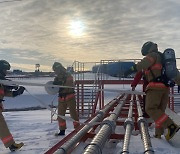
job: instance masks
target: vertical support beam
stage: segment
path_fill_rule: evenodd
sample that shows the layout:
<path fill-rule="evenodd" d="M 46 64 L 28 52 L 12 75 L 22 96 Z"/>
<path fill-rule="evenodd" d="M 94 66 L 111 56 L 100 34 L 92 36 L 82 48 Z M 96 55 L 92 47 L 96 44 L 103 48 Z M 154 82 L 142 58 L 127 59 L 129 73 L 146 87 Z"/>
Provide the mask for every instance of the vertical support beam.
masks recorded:
<path fill-rule="evenodd" d="M 171 98 L 170 96 L 169 99 L 168 106 L 170 109 Z M 169 93 L 171 93 L 171 89 L 169 89 Z"/>
<path fill-rule="evenodd" d="M 76 98 L 77 108 L 78 118 L 80 114 L 79 111 L 79 101 L 80 103 L 79 98 L 79 83 L 77 83 L 77 89 Z"/>
<path fill-rule="evenodd" d="M 104 106 L 104 84 L 102 82 L 102 109 Z"/>
<path fill-rule="evenodd" d="M 134 117 L 135 121 L 138 121 L 138 113 L 136 112 L 134 113 Z M 135 130 L 139 130 L 138 125 L 139 124 L 135 123 Z M 137 112 L 137 106 L 135 104 L 134 106 L 135 112 L 136 110 Z"/>
<path fill-rule="evenodd" d="M 171 110 L 174 111 L 174 98 L 172 95 L 171 100 Z M 173 95 L 174 93 L 174 87 L 172 87 L 171 90 L 171 94 Z"/>
<path fill-rule="evenodd" d="M 81 107 L 82 117 L 84 114 L 84 84 L 82 82 L 81 87 Z"/>
<path fill-rule="evenodd" d="M 100 93 L 99 98 L 99 109 L 102 109 L 102 92 L 103 91 L 98 91 L 99 95 Z M 99 88 L 101 90 L 101 82 L 99 82 L 98 90 Z"/>

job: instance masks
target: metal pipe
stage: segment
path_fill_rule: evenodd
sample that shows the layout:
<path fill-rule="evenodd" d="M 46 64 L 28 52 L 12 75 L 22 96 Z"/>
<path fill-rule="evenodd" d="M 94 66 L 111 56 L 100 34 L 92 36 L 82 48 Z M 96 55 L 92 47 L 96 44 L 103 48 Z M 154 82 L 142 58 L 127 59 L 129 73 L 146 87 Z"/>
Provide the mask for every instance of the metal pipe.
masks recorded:
<path fill-rule="evenodd" d="M 142 111 L 139 101 L 136 101 L 137 105 L 138 113 L 138 118 L 139 116 L 138 121 L 138 125 L 141 133 L 141 137 L 143 142 L 144 150 L 144 154 L 154 154 L 154 153 L 151 142 L 150 137 L 148 130 L 148 126 L 147 122 L 143 116 L 142 118 Z"/>
<path fill-rule="evenodd" d="M 106 142 L 109 138 L 111 134 L 115 131 L 116 125 L 116 121 L 119 116 L 120 113 L 125 101 L 124 101 L 118 105 L 115 109 L 113 113 L 107 118 L 104 120 L 103 121 L 102 127 L 101 128 L 94 138 L 93 139 L 90 144 L 88 144 L 85 148 L 85 152 L 84 150 L 83 154 L 102 154 L 102 149 L 104 146 Z"/>
<path fill-rule="evenodd" d="M 121 154 L 128 154 L 129 152 L 129 144 L 132 132 L 132 131 L 134 128 L 134 123 L 132 119 L 132 115 L 133 111 L 132 113 L 133 109 L 133 105 L 131 101 L 129 108 L 128 117 L 125 121 L 124 123 L 125 133 L 124 139 L 123 146 Z"/>
<path fill-rule="evenodd" d="M 91 125 L 85 125 L 79 132 L 68 141 L 59 148 L 55 154 L 64 154 L 68 153 L 68 151 L 72 149 L 80 140 L 92 127 Z M 121 96 L 120 96 L 113 100 L 108 104 L 104 107 L 105 108 L 99 111 L 98 111 L 97 115 L 88 123 L 93 123 L 101 121 L 110 108 L 114 106 L 117 101 L 119 101 L 119 99 L 120 99 L 125 95 Z"/>

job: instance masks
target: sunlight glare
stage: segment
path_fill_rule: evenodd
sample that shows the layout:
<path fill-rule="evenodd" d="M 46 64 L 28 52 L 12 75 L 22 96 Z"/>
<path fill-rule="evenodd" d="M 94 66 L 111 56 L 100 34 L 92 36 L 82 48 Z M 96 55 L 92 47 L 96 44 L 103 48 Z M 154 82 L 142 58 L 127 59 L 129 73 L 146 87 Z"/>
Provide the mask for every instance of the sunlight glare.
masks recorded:
<path fill-rule="evenodd" d="M 85 27 L 83 22 L 81 21 L 71 21 L 69 29 L 71 30 L 69 31 L 72 36 L 79 37 L 84 35 L 84 31 Z"/>

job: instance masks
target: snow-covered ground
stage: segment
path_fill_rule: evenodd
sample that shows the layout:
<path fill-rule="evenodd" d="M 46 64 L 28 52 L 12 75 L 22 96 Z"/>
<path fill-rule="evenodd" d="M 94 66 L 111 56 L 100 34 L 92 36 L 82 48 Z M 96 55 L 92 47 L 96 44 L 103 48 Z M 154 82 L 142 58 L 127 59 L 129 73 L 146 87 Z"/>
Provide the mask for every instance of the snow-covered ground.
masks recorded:
<path fill-rule="evenodd" d="M 58 131 L 57 121 L 51 123 L 50 116 L 50 111 L 46 109 L 42 109 L 44 110 L 25 111 L 5 112 L 3 113 L 8 125 L 10 130 L 13 135 L 16 142 L 24 142 L 25 146 L 19 151 L 13 153 L 15 154 L 42 154 L 45 152 L 56 143 L 64 137 L 55 137 L 54 133 Z M 57 104 L 57 97 L 53 96 L 54 95 L 49 95 L 45 92 L 44 87 L 25 86 L 28 92 L 24 92 L 24 94 L 15 98 L 6 98 L 4 104 L 5 109 L 20 108 L 26 108 L 30 107 L 43 106 L 36 98 L 40 99 L 43 103 L 50 104 L 52 101 Z M 176 148 L 171 146 L 164 138 L 160 139 L 152 138 L 151 140 L 153 148 L 156 154 L 180 154 L 180 148 Z M 132 135 L 130 143 L 130 153 L 135 154 L 139 154 L 144 152 L 142 141 L 140 135 Z M 103 151 L 103 154 L 110 154 L 114 153 L 116 154 L 121 152 L 123 142 L 118 140 L 116 147 L 114 142 L 107 143 Z M 53 79 L 51 78 L 39 79 L 25 79 L 25 82 L 40 83 L 45 83 Z M 105 102 L 108 102 L 114 98 L 118 94 L 116 93 L 105 92 Z M 118 86 L 111 85 L 106 88 L 113 89 L 130 89 L 130 85 L 126 85 Z M 6 149 L 0 141 L 0 154 L 6 154 L 10 153 L 9 149 Z M 82 153 L 84 146 L 88 143 L 85 143 L 80 145 L 80 146 L 77 150 L 72 153 L 74 154 L 78 154 Z M 66 134 L 70 133 L 73 129 L 72 122 L 68 122 L 67 125 L 68 128 Z M 153 126 L 149 128 L 150 136 L 153 136 L 154 130 Z M 119 126 L 116 131 L 120 130 Z"/>

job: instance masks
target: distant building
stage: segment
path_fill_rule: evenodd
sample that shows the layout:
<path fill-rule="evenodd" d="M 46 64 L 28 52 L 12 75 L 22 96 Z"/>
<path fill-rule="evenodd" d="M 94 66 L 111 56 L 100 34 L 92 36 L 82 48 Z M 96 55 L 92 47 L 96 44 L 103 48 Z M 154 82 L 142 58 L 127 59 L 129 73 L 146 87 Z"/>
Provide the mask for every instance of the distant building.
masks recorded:
<path fill-rule="evenodd" d="M 107 73 L 107 65 L 109 64 L 99 64 L 101 65 L 97 65 L 93 66 L 92 71 L 94 73 Z"/>
<path fill-rule="evenodd" d="M 15 70 L 14 69 L 12 73 L 14 74 L 21 75 L 23 74 L 22 70 L 16 69 Z"/>
<path fill-rule="evenodd" d="M 99 72 L 100 73 L 104 73 L 114 77 L 124 77 L 124 75 L 125 71 L 126 71 L 132 66 L 136 63 L 132 62 L 110 62 L 112 63 L 104 64 L 96 65 L 92 67 L 92 72 L 95 73 Z"/>
<path fill-rule="evenodd" d="M 107 74 L 111 76 L 118 77 L 124 77 L 124 73 L 132 66 L 136 64 L 133 62 L 112 62 L 114 63 L 109 63 L 107 66 Z"/>

